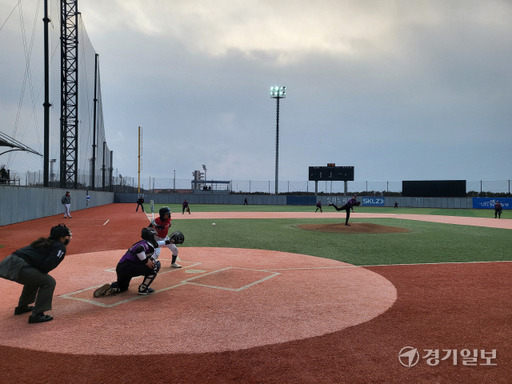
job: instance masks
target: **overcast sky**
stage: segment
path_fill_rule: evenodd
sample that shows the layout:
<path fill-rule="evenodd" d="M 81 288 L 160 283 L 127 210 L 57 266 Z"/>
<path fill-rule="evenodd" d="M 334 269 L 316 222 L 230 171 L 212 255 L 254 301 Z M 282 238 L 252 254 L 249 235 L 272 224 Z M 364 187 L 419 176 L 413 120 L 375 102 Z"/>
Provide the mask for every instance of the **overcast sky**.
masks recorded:
<path fill-rule="evenodd" d="M 78 4 L 90 38 L 100 58 L 103 111 L 108 145 L 114 152 L 114 168 L 124 175 L 137 176 L 137 126 L 143 127 L 143 177 L 172 178 L 174 169 L 178 179 L 192 178 L 192 171 L 206 165 L 208 180 L 275 180 L 276 101 L 268 96 L 271 85 L 286 85 L 287 97 L 280 102 L 280 155 L 279 180 L 307 181 L 309 165 L 355 165 L 355 181 L 391 181 L 436 179 L 507 180 L 512 178 L 512 2 L 504 0 L 433 0 L 429 1 L 341 0 L 296 1 L 246 0 L 80 0 Z M 12 93 L 1 92 L 2 131 L 6 131 L 17 115 L 13 107 L 19 100 L 19 88 Z M 0 27 L 19 0 L 1 0 Z M 5 51 L 11 29 L 4 28 L 0 33 L 0 48 Z M 9 84 L 11 75 L 1 70 L 2 88 Z"/>

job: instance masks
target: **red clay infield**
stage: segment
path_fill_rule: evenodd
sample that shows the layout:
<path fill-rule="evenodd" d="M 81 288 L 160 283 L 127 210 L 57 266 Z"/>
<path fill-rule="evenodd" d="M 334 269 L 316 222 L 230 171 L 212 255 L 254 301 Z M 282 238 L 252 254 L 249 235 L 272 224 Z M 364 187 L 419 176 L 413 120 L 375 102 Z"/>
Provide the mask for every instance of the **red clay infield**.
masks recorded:
<path fill-rule="evenodd" d="M 72 255 L 52 274 L 58 282 L 53 314 L 57 320 L 36 328 L 12 315 L 12 303 L 16 303 L 21 288 L 2 278 L 0 289 L 3 293 L 0 299 L 0 333 L 16 334 L 16 338 L 4 338 L 0 344 L 11 346 L 21 345 L 29 349 L 66 353 L 120 355 L 163 353 L 201 353 L 243 349 L 324 335 L 368 321 L 389 309 L 396 299 L 396 291 L 390 282 L 374 272 L 331 260 L 274 251 L 215 248 L 181 248 L 181 269 L 169 269 L 170 258 L 161 260 L 164 266 L 152 286 L 157 291 L 149 297 L 137 296 L 136 289 L 141 279 L 135 279 L 128 292 L 114 296 L 92 298 L 94 289 L 106 282 L 115 281 L 115 265 L 125 250 L 106 251 L 84 254 Z M 154 335 L 173 335 L 171 341 Z M 144 323 L 156 325 L 144 327 Z"/>
<path fill-rule="evenodd" d="M 114 279 L 116 262 L 133 240 L 133 233 L 148 222 L 145 214 L 134 212 L 135 205 L 118 204 L 75 212 L 69 223 L 74 233 L 65 262 L 51 273 L 57 281 L 52 313 L 56 320 L 45 324 L 28 325 L 25 317 L 11 315 L 22 287 L 0 279 L 0 351 L 3 382 L 102 383 L 174 382 L 179 383 L 453 383 L 510 383 L 511 377 L 512 299 L 512 262 L 371 267 L 355 267 L 336 261 L 295 254 L 260 250 L 180 247 L 181 270 L 169 269 L 169 254 L 163 251 L 161 257 L 163 268 L 154 283 L 155 293 L 147 297 L 136 296 L 135 291 L 138 281 L 134 281 L 129 291 L 117 296 L 94 299 L 91 294 L 95 287 Z M 1 242 L 0 259 L 38 235 L 46 235 L 50 226 L 65 220 L 58 216 L 0 227 Z M 422 357 L 415 367 L 405 368 L 397 356 L 407 346 L 416 347 Z M 194 213 L 190 215 L 173 215 L 174 222 L 183 219 L 220 217 L 224 215 Z M 439 350 L 438 364 L 424 356 L 428 349 Z M 470 356 L 476 348 L 475 358 L 463 357 L 466 349 Z M 445 359 L 448 350 L 456 351 Z M 511 221 L 501 219 L 500 225 Z M 291 217 L 286 212 L 279 217 Z"/>

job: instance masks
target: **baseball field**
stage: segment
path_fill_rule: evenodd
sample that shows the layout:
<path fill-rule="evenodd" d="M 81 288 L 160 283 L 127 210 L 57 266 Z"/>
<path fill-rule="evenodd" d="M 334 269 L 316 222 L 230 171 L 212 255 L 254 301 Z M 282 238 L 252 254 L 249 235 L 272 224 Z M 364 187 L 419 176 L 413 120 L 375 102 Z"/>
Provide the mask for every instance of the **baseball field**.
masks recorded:
<path fill-rule="evenodd" d="M 348 226 L 344 225 L 345 213 L 327 207 L 315 213 L 315 207 L 191 205 L 191 213 L 182 214 L 180 205 L 171 205 L 173 230 L 182 231 L 186 242 L 179 247 L 179 269 L 170 268 L 170 252 L 164 248 L 160 257 L 163 266 L 152 286 L 156 291 L 151 296 L 136 295 L 140 278 L 134 278 L 128 292 L 94 299 L 92 292 L 102 284 L 115 281 L 115 266 L 128 247 L 140 239 L 140 229 L 148 224 L 154 214 L 135 211 L 136 204 L 114 204 L 72 212 L 73 219 L 64 219 L 61 215 L 0 227 L 0 260 L 39 237 L 47 236 L 51 226 L 64 222 L 74 233 L 64 262 L 50 273 L 57 281 L 50 323 L 28 324 L 26 315 L 12 315 L 22 288 L 17 284 L 0 278 L 0 344 L 2 383 L 87 383 L 511 383 L 512 373 L 512 221 L 505 212 L 501 219 L 494 219 L 494 211 L 355 207 Z"/>

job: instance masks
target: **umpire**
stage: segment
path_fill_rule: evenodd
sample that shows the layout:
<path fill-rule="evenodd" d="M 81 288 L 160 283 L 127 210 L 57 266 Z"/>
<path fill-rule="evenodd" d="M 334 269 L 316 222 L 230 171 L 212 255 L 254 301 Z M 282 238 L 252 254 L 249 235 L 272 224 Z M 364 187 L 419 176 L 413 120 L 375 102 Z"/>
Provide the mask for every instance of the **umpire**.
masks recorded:
<path fill-rule="evenodd" d="M 0 262 L 0 277 L 22 284 L 23 288 L 18 304 L 14 311 L 14 315 L 20 315 L 28 312 L 32 312 L 28 319 L 28 323 L 38 323 L 50 321 L 54 318 L 43 313 L 52 309 L 52 301 L 56 283 L 55 279 L 47 273 L 56 268 L 64 259 L 66 252 L 66 248 L 71 238 L 71 231 L 63 223 L 57 226 L 52 227 L 48 238 L 41 237 L 27 246 L 17 250 Z M 35 306 L 30 305 L 35 301 Z"/>

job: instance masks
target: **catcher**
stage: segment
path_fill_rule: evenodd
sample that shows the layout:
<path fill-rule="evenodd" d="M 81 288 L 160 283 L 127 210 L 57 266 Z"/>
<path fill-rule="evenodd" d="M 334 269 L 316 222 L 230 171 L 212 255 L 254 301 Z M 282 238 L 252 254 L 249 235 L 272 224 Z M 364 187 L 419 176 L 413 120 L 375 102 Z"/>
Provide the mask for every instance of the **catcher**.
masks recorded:
<path fill-rule="evenodd" d="M 159 209 L 159 217 L 151 222 L 150 226 L 156 229 L 157 234 L 154 238 L 158 241 L 166 241 L 166 247 L 171 251 L 172 255 L 171 268 L 181 268 L 181 265 L 177 264 L 178 253 L 178 249 L 176 244 L 182 244 L 184 241 L 184 237 L 182 233 L 178 231 L 173 233 L 169 239 L 168 233 L 172 224 L 171 213 L 169 207 L 165 206 Z M 162 249 L 158 248 L 155 250 L 155 254 L 154 258 L 158 260 L 161 250 Z M 171 242 L 167 242 L 168 239 Z"/>
<path fill-rule="evenodd" d="M 161 267 L 160 262 L 153 257 L 155 250 L 172 240 L 158 241 L 155 238 L 157 233 L 154 228 L 148 227 L 141 230 L 141 240 L 132 245 L 122 257 L 116 267 L 117 281 L 110 284 L 105 284 L 94 291 L 93 297 L 104 296 L 108 294 L 116 294 L 122 292 L 127 291 L 132 278 L 138 276 L 144 276 L 144 279 L 138 288 L 138 295 L 147 295 L 153 293 L 154 289 L 150 287 Z"/>
<path fill-rule="evenodd" d="M 340 207 L 336 206 L 334 203 L 330 203 L 329 206 L 333 206 L 337 211 L 345 210 L 346 212 L 346 216 L 345 225 L 347 226 L 351 226 L 348 223 L 350 216 L 350 211 L 351 209 L 353 212 L 354 206 L 360 206 L 360 202 L 358 200 L 357 202 L 357 197 L 355 194 L 352 199 L 350 199 L 347 203 Z"/>

